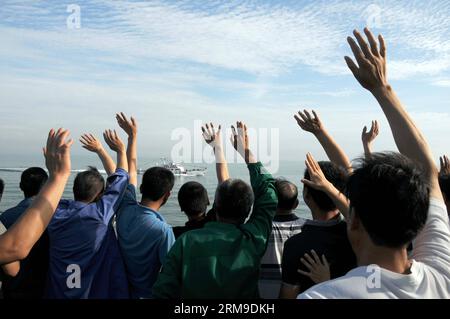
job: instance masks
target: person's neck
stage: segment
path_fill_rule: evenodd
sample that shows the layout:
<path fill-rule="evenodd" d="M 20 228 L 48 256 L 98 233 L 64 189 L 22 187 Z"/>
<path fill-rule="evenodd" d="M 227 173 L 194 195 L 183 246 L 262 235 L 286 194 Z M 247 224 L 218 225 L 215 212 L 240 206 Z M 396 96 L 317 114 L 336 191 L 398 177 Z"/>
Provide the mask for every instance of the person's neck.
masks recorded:
<path fill-rule="evenodd" d="M 322 221 L 327 221 L 331 220 L 335 218 L 340 214 L 339 210 L 327 211 L 323 211 L 319 209 L 311 209 L 311 213 L 313 218 L 313 220 Z"/>
<path fill-rule="evenodd" d="M 362 249 L 360 249 L 357 255 L 357 260 L 358 266 L 365 266 L 375 264 L 382 268 L 396 273 L 403 274 L 409 274 L 410 272 L 411 263 L 408 257 L 406 248 L 391 248 L 373 245 L 371 242 Z"/>
<path fill-rule="evenodd" d="M 197 221 L 201 220 L 205 218 L 206 214 L 202 212 L 203 213 L 200 213 L 196 215 L 189 215 L 188 218 L 189 221 Z"/>
<path fill-rule="evenodd" d="M 289 215 L 293 214 L 293 210 L 291 210 L 281 209 L 277 208 L 276 215 L 283 216 Z"/>
<path fill-rule="evenodd" d="M 160 201 L 154 201 L 147 199 L 143 198 L 140 203 L 140 205 L 144 206 L 151 209 L 158 212 L 162 205 L 162 202 Z"/>

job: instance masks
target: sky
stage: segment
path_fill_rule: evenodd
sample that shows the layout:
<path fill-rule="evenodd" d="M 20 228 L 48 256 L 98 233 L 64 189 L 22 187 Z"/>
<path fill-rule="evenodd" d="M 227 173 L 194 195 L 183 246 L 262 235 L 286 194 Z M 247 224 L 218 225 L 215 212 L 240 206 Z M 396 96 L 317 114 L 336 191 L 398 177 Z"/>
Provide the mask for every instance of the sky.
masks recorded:
<path fill-rule="evenodd" d="M 85 131 L 99 136 L 105 128 L 117 128 L 113 114 L 119 111 L 135 116 L 139 123 L 139 153 L 146 158 L 168 157 L 187 138 L 192 149 L 203 147 L 199 125 L 208 120 L 227 128 L 237 120 L 245 121 L 259 135 L 253 136 L 255 145 L 273 139 L 268 154 L 281 160 L 298 161 L 309 150 L 320 160 L 326 156 L 312 135 L 301 131 L 292 116 L 299 109 L 315 109 L 330 132 L 352 158 L 362 154 L 361 130 L 374 119 L 381 121 L 380 135 L 373 146 L 375 151 L 396 150 L 387 122 L 373 97 L 358 84 L 347 68 L 343 56 L 352 54 L 345 39 L 354 29 L 369 26 L 376 34 L 383 33 L 388 46 L 388 79 L 430 143 L 436 158 L 443 153 L 449 153 L 448 138 L 450 134 L 450 1 L 194 1 L 26 1 L 2 0 L 0 12 L 0 158 L 21 159 L 40 155 L 49 127 L 68 127 L 76 139 Z M 73 148 L 74 157 L 86 154 L 78 142 Z"/>

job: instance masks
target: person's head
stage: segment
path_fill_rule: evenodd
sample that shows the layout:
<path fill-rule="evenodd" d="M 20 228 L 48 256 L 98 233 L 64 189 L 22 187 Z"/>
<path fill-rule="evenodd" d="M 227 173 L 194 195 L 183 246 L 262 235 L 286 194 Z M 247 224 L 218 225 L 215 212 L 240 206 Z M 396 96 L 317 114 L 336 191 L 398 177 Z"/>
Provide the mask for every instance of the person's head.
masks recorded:
<path fill-rule="evenodd" d="M 1 201 L 4 190 L 5 185 L 3 180 L 0 178 L 0 201 Z"/>
<path fill-rule="evenodd" d="M 353 173 L 349 178 L 345 192 L 350 201 L 350 216 L 348 224 L 348 235 L 354 251 L 358 255 L 358 250 L 365 249 L 367 245 L 393 249 L 404 249 L 413 240 L 426 223 L 429 204 L 429 188 L 422 172 L 411 160 L 398 153 L 373 153 L 369 159 L 360 159 Z"/>
<path fill-rule="evenodd" d="M 215 198 L 216 213 L 219 220 L 237 224 L 241 224 L 244 223 L 249 214 L 254 201 L 254 195 L 251 187 L 245 182 L 239 179 L 228 179 L 220 184 L 217 188 Z"/>
<path fill-rule="evenodd" d="M 439 178 L 439 182 L 440 188 L 442 193 L 447 207 L 447 210 L 450 214 L 450 175 L 440 175 Z"/>
<path fill-rule="evenodd" d="M 48 175 L 45 170 L 39 167 L 31 167 L 22 172 L 21 176 L 20 187 L 24 194 L 25 198 L 29 198 L 37 195 L 41 189 L 48 179 Z"/>
<path fill-rule="evenodd" d="M 89 169 L 85 171 L 78 173 L 74 181 L 73 187 L 74 199 L 77 201 L 88 203 L 91 203 L 99 200 L 103 193 L 105 188 L 105 181 L 103 177 L 98 170 L 94 167 L 89 167 Z"/>
<path fill-rule="evenodd" d="M 208 206 L 210 204 L 207 191 L 203 185 L 199 183 L 194 181 L 190 181 L 183 184 L 178 193 L 178 200 L 181 210 L 190 218 L 205 214 Z"/>
<path fill-rule="evenodd" d="M 142 199 L 154 202 L 161 201 L 161 206 L 164 205 L 170 196 L 175 180 L 173 173 L 169 170 L 165 168 L 161 167 L 153 167 L 145 171 L 140 188 Z"/>
<path fill-rule="evenodd" d="M 327 194 L 323 192 L 304 185 L 303 192 L 303 198 L 305 202 L 310 209 L 322 214 L 326 214 L 330 212 L 335 211 L 337 208 L 333 201 Z M 348 176 L 347 172 L 342 168 L 333 163 L 326 161 L 322 161 L 318 163 L 326 178 L 330 182 L 339 190 L 342 191 L 344 190 L 345 186 Z M 306 169 L 304 173 L 304 179 L 310 180 L 310 176 L 309 171 Z"/>
<path fill-rule="evenodd" d="M 275 187 L 277 191 L 278 198 L 278 202 L 277 209 L 278 213 L 289 213 L 297 207 L 299 203 L 298 196 L 298 189 L 296 185 L 286 180 L 280 178 L 275 181 Z"/>

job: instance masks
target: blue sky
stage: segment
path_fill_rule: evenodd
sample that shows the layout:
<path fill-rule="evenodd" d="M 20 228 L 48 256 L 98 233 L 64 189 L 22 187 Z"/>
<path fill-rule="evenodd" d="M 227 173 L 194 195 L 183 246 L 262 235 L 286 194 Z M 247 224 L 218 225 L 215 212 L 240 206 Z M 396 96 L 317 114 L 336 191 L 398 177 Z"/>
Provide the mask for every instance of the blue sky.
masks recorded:
<path fill-rule="evenodd" d="M 139 148 L 146 157 L 168 156 L 176 141 L 171 140 L 172 129 L 182 127 L 197 133 L 196 121 L 212 121 L 227 126 L 236 120 L 244 120 L 253 128 L 278 128 L 280 133 L 280 154 L 282 159 L 294 160 L 310 150 L 320 158 L 325 156 L 311 136 L 299 130 L 292 116 L 297 109 L 317 109 L 326 126 L 352 157 L 362 154 L 360 139 L 361 128 L 373 119 L 381 120 L 381 133 L 374 150 L 396 150 L 384 116 L 372 97 L 357 84 L 346 67 L 343 56 L 351 53 L 345 40 L 353 29 L 369 25 L 375 33 L 383 33 L 388 45 L 388 75 L 391 83 L 428 138 L 436 156 L 448 152 L 450 86 L 450 1 L 288 1 L 17 1 L 3 0 L 0 9 L 0 146 L 3 155 L 39 154 L 49 127 L 69 127 L 75 137 L 86 131 L 99 135 L 102 130 L 114 126 L 114 112 L 121 111 L 135 115 L 140 122 L 141 134 Z M 70 3 L 80 5 L 81 29 L 67 29 L 66 19 L 71 14 L 65 11 Z M 74 146 L 74 154 L 84 152 L 78 144 Z"/>

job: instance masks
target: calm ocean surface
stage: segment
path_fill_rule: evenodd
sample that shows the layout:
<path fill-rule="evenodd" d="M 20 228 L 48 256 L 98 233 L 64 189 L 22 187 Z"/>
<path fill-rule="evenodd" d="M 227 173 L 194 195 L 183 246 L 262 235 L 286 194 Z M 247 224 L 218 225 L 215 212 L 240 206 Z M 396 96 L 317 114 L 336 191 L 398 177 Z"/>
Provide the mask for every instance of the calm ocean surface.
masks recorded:
<path fill-rule="evenodd" d="M 178 191 L 184 183 L 193 180 L 201 183 L 206 187 L 212 204 L 217 183 L 215 171 L 215 164 L 204 164 L 196 166 L 202 166 L 208 168 L 206 175 L 197 177 L 176 177 L 175 184 L 172 194 L 166 205 L 162 207 L 160 211 L 169 223 L 174 226 L 183 225 L 187 220 L 184 214 L 180 212 L 177 200 Z M 5 191 L 2 199 L 0 203 L 0 212 L 15 205 L 23 199 L 23 195 L 19 188 L 20 172 L 4 172 L 0 171 L 0 177 L 5 181 Z M 281 162 L 279 172 L 273 176 L 279 177 L 283 177 L 295 183 L 299 188 L 300 197 L 299 195 L 300 204 L 297 210 L 298 215 L 304 217 L 309 218 L 310 214 L 301 197 L 301 190 L 302 186 L 300 180 L 302 176 L 304 168 L 303 163 L 285 162 Z M 36 159 L 23 164 L 22 160 L 16 161 L 0 161 L 0 168 L 18 168 L 32 166 L 43 166 L 43 159 Z M 229 164 L 230 177 L 239 178 L 249 181 L 248 171 L 245 164 Z M 72 163 L 73 169 L 82 169 L 90 165 L 94 165 L 101 170 L 101 163 L 94 158 L 73 158 Z M 69 199 L 73 198 L 72 192 L 73 180 L 76 174 L 72 174 L 63 197 Z M 139 168 L 147 168 L 153 166 L 158 160 L 139 161 Z M 142 176 L 139 174 L 139 184 Z"/>

